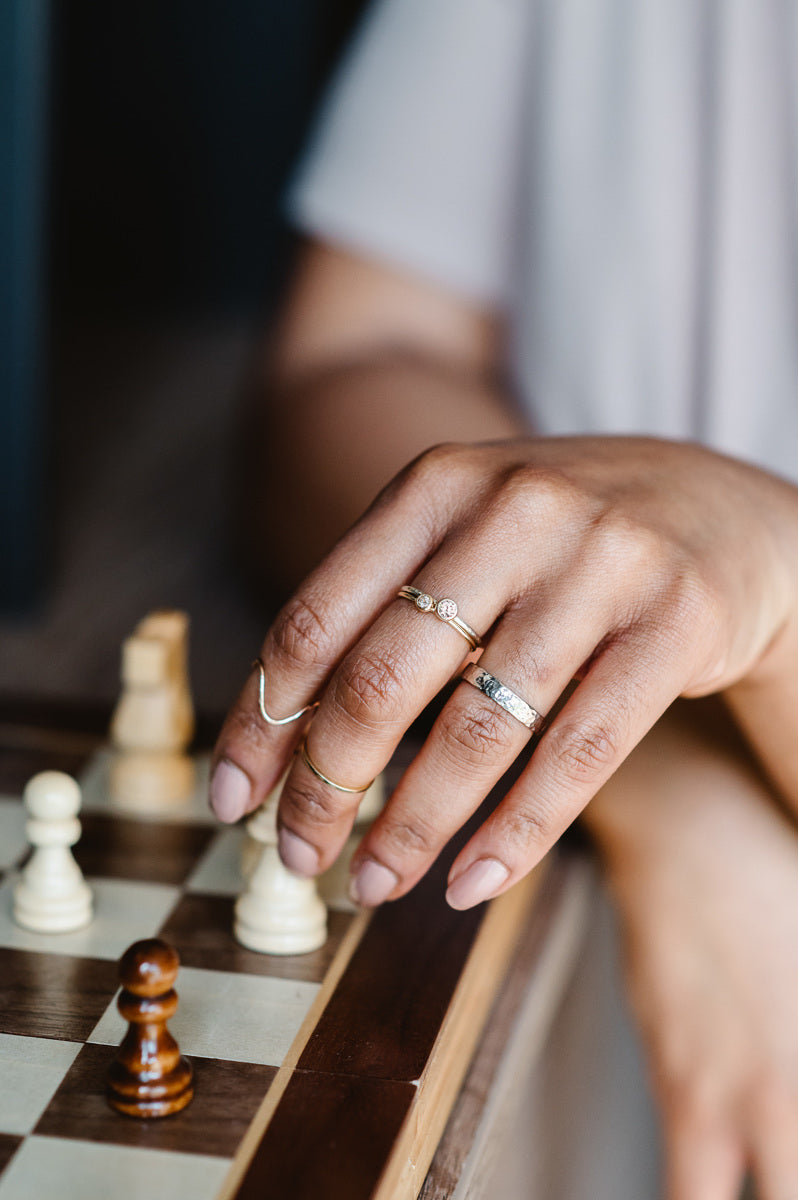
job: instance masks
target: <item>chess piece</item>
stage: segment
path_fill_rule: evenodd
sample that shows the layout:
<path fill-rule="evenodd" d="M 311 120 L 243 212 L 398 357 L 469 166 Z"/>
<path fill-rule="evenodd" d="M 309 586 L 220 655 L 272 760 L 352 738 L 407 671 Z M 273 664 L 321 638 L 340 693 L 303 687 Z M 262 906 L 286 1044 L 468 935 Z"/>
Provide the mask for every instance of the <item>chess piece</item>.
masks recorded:
<path fill-rule="evenodd" d="M 77 817 L 81 802 L 81 791 L 75 780 L 63 772 L 45 771 L 34 776 L 27 784 L 23 799 L 29 815 L 26 830 L 33 852 L 14 891 L 13 916 L 18 925 L 39 932 L 54 933 L 74 931 L 86 925 L 92 920 L 92 894 L 71 852 L 71 847 L 80 839 L 81 825 Z"/>
<path fill-rule="evenodd" d="M 235 905 L 234 933 L 237 940 L 247 948 L 263 953 L 282 955 L 307 953 L 323 945 L 327 934 L 327 920 L 326 907 L 319 897 L 315 881 L 292 873 L 281 862 L 277 847 L 276 816 L 279 786 L 269 796 L 247 823 L 247 832 L 251 841 L 245 851 L 246 886 Z"/>
<path fill-rule="evenodd" d="M 333 864 L 319 877 L 318 886 L 321 897 L 330 910 L 353 913 L 358 911 L 357 905 L 353 903 L 349 896 L 350 877 L 350 864 L 355 851 L 367 830 L 382 810 L 385 803 L 385 789 L 384 776 L 379 774 L 364 794 L 359 806 L 352 830 L 344 846 Z"/>
<path fill-rule="evenodd" d="M 117 1004 L 121 1014 L 130 1024 L 107 1077 L 107 1097 L 109 1105 L 120 1113 L 141 1118 L 159 1118 L 179 1112 L 190 1102 L 194 1094 L 192 1065 L 182 1057 L 177 1043 L 165 1024 L 176 1012 L 178 998 L 173 986 L 180 965 L 177 951 L 160 939 L 152 938 L 133 943 L 120 960 L 119 971 L 122 988 Z"/>
<path fill-rule="evenodd" d="M 122 692 L 111 722 L 111 737 L 116 753 L 110 767 L 109 787 L 113 799 L 120 808 L 157 812 L 159 808 L 184 805 L 192 795 L 195 783 L 194 765 L 185 751 L 193 735 L 194 717 L 188 681 L 187 660 L 188 621 L 186 614 L 178 611 L 154 612 L 140 622 L 132 636 L 124 642 L 122 657 Z"/>

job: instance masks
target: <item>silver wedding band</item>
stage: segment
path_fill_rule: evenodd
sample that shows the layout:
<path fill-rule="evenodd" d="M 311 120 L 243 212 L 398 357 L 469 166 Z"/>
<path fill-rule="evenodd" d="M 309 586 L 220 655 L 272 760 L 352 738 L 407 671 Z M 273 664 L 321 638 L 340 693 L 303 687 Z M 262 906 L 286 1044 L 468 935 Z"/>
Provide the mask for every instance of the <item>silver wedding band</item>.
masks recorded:
<path fill-rule="evenodd" d="M 252 669 L 257 668 L 259 672 L 258 699 L 259 712 L 264 721 L 271 726 L 282 726 L 292 723 L 317 707 L 319 702 L 317 701 L 307 705 L 298 711 L 286 717 L 280 719 L 272 717 L 268 712 L 265 706 L 265 666 L 259 657 L 252 663 Z"/>
<path fill-rule="evenodd" d="M 458 607 L 455 601 L 449 598 L 436 599 L 430 595 L 410 585 L 403 585 L 398 591 L 397 596 L 411 601 L 419 611 L 433 613 L 443 622 L 460 634 L 468 643 L 471 650 L 475 650 L 482 645 L 482 640 L 479 634 L 458 615 Z"/>
<path fill-rule="evenodd" d="M 534 734 L 538 733 L 544 724 L 544 717 L 534 708 L 492 674 L 477 664 L 468 664 L 461 674 L 461 679 L 471 684 L 518 721 Z"/>

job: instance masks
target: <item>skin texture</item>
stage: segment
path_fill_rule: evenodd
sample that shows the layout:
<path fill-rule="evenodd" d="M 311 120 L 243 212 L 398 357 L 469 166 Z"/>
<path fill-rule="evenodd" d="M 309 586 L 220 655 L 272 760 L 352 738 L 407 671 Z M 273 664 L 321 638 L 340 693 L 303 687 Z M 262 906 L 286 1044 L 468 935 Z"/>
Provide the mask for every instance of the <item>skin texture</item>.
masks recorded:
<path fill-rule="evenodd" d="M 775 792 L 798 809 L 798 739 L 794 739 L 798 504 L 794 487 L 697 447 L 638 439 L 535 440 L 528 436 L 501 381 L 501 318 L 419 279 L 326 246 L 308 247 L 277 335 L 263 357 L 250 442 L 256 462 L 248 511 L 255 518 L 250 543 L 272 579 L 279 562 L 284 590 L 300 585 L 265 637 L 266 705 L 279 718 L 319 697 L 307 748 L 326 775 L 351 787 L 366 782 L 382 767 L 407 724 L 461 665 L 468 646 L 456 632 L 394 595 L 405 582 L 457 599 L 463 619 L 487 636 L 483 664 L 544 713 L 575 674 L 583 680 L 541 741 L 521 781 L 457 859 L 449 899 L 460 907 L 506 887 L 530 867 L 603 784 L 589 811 L 627 932 L 631 984 L 664 1117 L 669 1153 L 669 1200 L 727 1200 L 747 1160 L 757 1169 L 764 1200 L 795 1197 L 793 1073 L 794 1050 L 785 1016 L 798 1003 L 798 980 L 793 977 L 796 870 L 794 835 L 771 801 Z M 361 902 L 377 903 L 406 891 L 527 740 L 526 730 L 468 684 L 458 684 L 427 744 L 355 858 L 355 891 Z M 302 731 L 299 724 L 268 729 L 257 714 L 254 673 L 225 722 L 216 750 L 211 802 L 228 821 L 255 807 L 290 761 Z M 321 783 L 297 756 L 281 805 L 281 853 L 290 867 L 311 875 L 332 861 L 349 828 L 357 799 Z M 678 694 L 720 693 L 757 752 L 769 783 L 735 750 L 685 750 L 676 789 L 665 785 L 655 734 L 632 750 Z M 388 488 L 321 566 L 302 579 L 385 484 Z"/>
<path fill-rule="evenodd" d="M 501 331 L 496 317 L 434 286 L 325 246 L 307 248 L 281 320 L 254 373 L 244 449 L 252 459 L 242 521 L 249 531 L 247 557 L 260 565 L 264 591 L 283 600 L 399 470 L 431 445 L 454 438 L 470 442 L 521 435 L 528 431 L 497 384 L 501 354 Z"/>
<path fill-rule="evenodd" d="M 464 657 L 464 639 L 429 614 L 423 615 L 395 592 L 407 580 L 434 596 L 455 596 L 471 626 L 492 632 L 481 664 L 546 714 L 578 671 L 583 680 L 542 737 L 529 766 L 507 797 L 461 852 L 452 867 L 450 901 L 463 908 L 511 886 L 536 863 L 676 697 L 721 691 L 761 671 L 778 686 L 777 655 L 789 687 L 795 627 L 798 491 L 762 473 L 694 446 L 639 439 L 523 439 L 474 447 L 448 446 L 426 453 L 397 479 L 305 582 L 278 617 L 261 648 L 269 695 L 288 713 L 321 696 L 306 746 L 328 777 L 352 788 L 369 781 L 386 765 L 407 728 L 450 677 Z M 461 684 L 444 707 L 421 752 L 367 836 L 356 858 L 355 895 L 369 903 L 396 898 L 414 885 L 452 834 L 471 814 L 528 740 L 527 730 L 474 688 Z M 319 780 L 299 757 L 290 770 L 280 806 L 281 827 L 309 848 L 301 862 L 282 847 L 290 867 L 325 869 L 341 850 L 354 818 L 355 799 Z M 247 808 L 257 805 L 282 772 L 296 743 L 297 726 L 272 729 L 253 722 L 254 698 L 245 693 L 221 735 L 221 755 L 244 770 L 252 785 Z M 473 865 L 502 885 L 468 891 L 455 884 Z M 370 862 L 368 894 L 358 891 L 357 869 Z M 378 866 L 389 889 L 373 890 Z M 784 751 L 793 751 L 785 722 Z"/>
<path fill-rule="evenodd" d="M 795 827 L 775 806 L 767 786 L 730 723 L 688 704 L 659 723 L 589 807 L 586 819 L 602 851 L 624 930 L 629 992 L 648 1053 L 652 1082 L 662 1115 L 667 1165 L 667 1200 L 737 1200 L 745 1169 L 755 1178 L 759 1200 L 786 1200 L 798 1194 L 798 1028 L 795 1021 L 795 998 L 798 993 L 798 838 Z"/>

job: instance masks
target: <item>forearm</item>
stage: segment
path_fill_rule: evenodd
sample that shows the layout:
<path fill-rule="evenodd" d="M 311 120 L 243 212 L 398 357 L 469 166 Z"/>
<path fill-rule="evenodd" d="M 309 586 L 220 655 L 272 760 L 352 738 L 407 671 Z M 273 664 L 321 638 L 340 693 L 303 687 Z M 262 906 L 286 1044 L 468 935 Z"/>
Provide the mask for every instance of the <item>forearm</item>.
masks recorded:
<path fill-rule="evenodd" d="M 794 614 L 757 669 L 727 691 L 725 698 L 729 709 L 747 738 L 768 778 L 787 805 L 793 820 L 798 818 L 798 616 Z"/>
<path fill-rule="evenodd" d="M 430 356 L 384 350 L 351 362 L 336 364 L 266 385 L 271 394 L 251 424 L 249 451 L 252 464 L 247 490 L 247 508 L 251 541 L 258 545 L 258 556 L 276 576 L 272 582 L 284 589 L 296 583 L 324 554 L 399 469 L 429 446 L 448 441 L 473 442 L 511 437 L 524 432 L 523 424 L 494 380 L 475 370 L 457 368 Z"/>

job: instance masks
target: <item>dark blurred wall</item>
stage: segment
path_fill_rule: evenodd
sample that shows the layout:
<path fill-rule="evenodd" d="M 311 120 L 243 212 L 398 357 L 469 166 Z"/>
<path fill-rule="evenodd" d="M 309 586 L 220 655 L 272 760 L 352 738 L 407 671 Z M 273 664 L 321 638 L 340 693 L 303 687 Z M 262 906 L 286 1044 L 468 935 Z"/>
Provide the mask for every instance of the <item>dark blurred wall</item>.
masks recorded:
<path fill-rule="evenodd" d="M 68 432 L 92 420 L 82 372 L 65 369 L 58 355 L 65 346 L 75 359 L 74 329 L 80 324 L 90 359 L 108 345 L 108 325 L 138 330 L 165 330 L 172 317 L 258 317 L 276 296 L 291 240 L 280 218 L 280 198 L 329 70 L 367 0 L 229 0 L 225 4 L 179 0 L 139 0 L 138 4 L 88 0 L 3 0 L 0 7 L 0 558 L 0 610 L 24 615 L 42 598 L 52 577 Z M 117 367 L 123 375 L 136 359 L 135 337 Z"/>
<path fill-rule="evenodd" d="M 141 310 L 221 309 L 247 312 L 267 302 L 279 276 L 286 243 L 278 203 L 289 166 L 296 155 L 323 80 L 364 0 L 234 0 L 230 3 L 191 3 L 187 0 L 146 0 L 137 4 L 110 4 L 96 0 L 72 0 L 56 7 L 54 117 L 54 282 L 56 299 L 70 308 Z"/>

